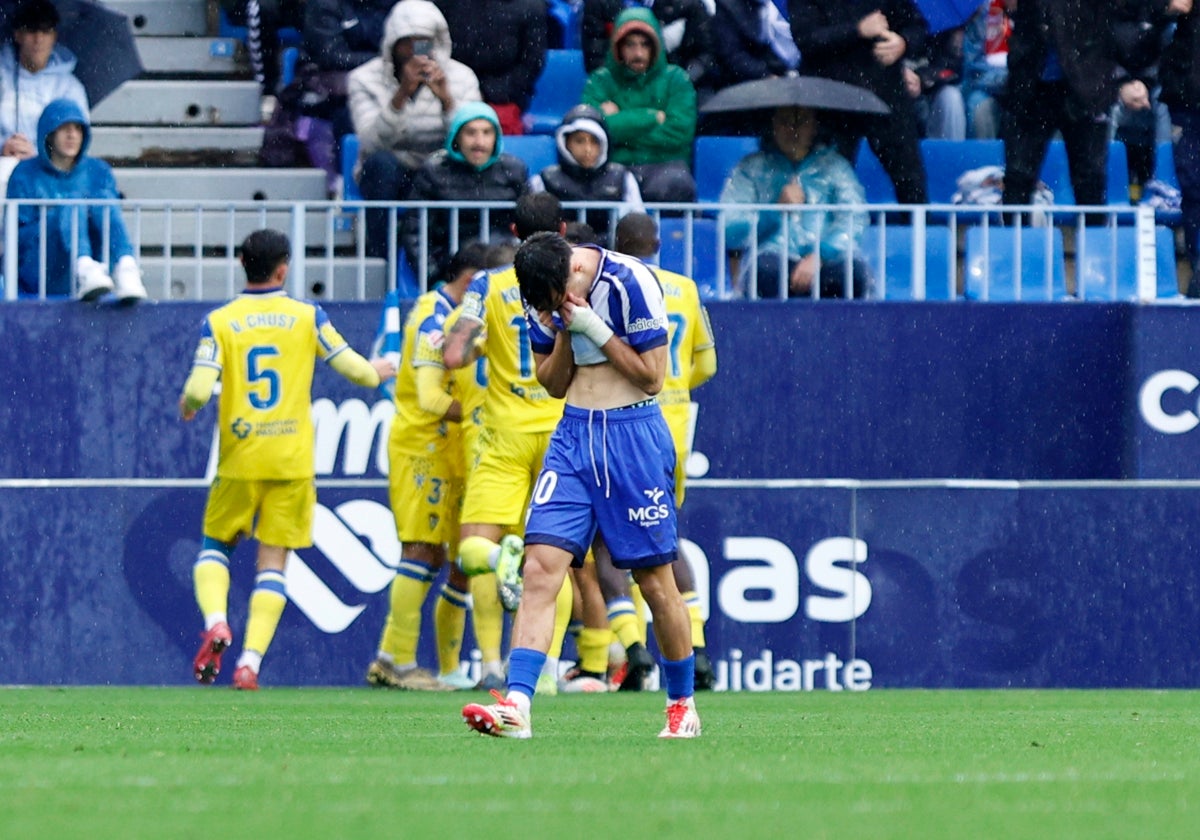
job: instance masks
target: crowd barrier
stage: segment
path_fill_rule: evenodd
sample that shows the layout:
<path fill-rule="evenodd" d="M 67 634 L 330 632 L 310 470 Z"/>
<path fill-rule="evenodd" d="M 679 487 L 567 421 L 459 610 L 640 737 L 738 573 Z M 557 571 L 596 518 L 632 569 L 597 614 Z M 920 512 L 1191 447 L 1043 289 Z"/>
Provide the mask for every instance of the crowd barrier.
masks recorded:
<path fill-rule="evenodd" d="M 759 234 L 799 218 L 818 231 L 827 219 L 846 219 L 854 243 L 848 256 L 865 260 L 875 281 L 867 297 L 886 300 L 1103 301 L 1167 299 L 1178 296 L 1174 232 L 1156 223 L 1152 208 L 1121 206 L 1090 207 L 1034 205 L 1006 208 L 1007 218 L 994 206 L 868 204 L 782 208 L 778 204 L 732 205 L 703 203 L 649 205 L 660 226 L 660 265 L 695 278 L 706 300 L 758 298 Z M 430 213 L 448 213 L 448 248 L 452 252 L 466 242 L 459 225 L 460 212 L 479 213 L 485 238 L 493 237 L 492 214 L 512 207 L 504 202 L 288 202 L 8 200 L 5 205 L 3 278 L 18 276 L 17 219 L 20 207 L 36 208 L 44 225 L 48 208 L 59 206 L 119 208 L 144 271 L 146 287 L 153 298 L 206 300 L 232 296 L 242 283 L 235 249 L 249 232 L 268 225 L 288 232 L 294 247 L 291 280 L 293 293 L 343 300 L 374 300 L 395 287 L 411 298 L 428 288 Z M 367 258 L 366 212 L 383 212 L 391 234 L 385 256 Z M 735 251 L 728 246 L 725 226 L 732 212 L 758 214 L 749 242 Z M 596 231 L 604 243 L 611 244 L 617 215 L 627 208 L 619 204 L 564 204 L 568 218 L 581 218 L 588 209 L 612 209 L 609 229 Z M 412 214 L 420 233 L 415 253 L 404 253 L 395 232 L 406 214 Z M 36 258 L 40 269 L 35 297 L 46 297 L 44 244 Z M 4 282 L 4 297 L 12 301 L 20 296 L 16 282 Z M 782 266 L 796 255 L 774 250 Z M 98 235 L 107 247 L 110 231 L 105 223 Z"/>
<path fill-rule="evenodd" d="M 1194 512 L 1200 499 L 1200 372 L 1195 361 L 1200 329 L 1188 306 L 826 303 L 813 308 L 715 302 L 710 308 L 721 361 L 717 377 L 700 391 L 691 485 L 681 523 L 709 621 L 709 645 L 721 686 L 730 690 L 864 690 L 875 687 L 1182 687 L 1196 685 L 1200 665 L 1178 632 L 1193 623 L 1200 604 Z M 189 425 L 176 419 L 176 398 L 208 303 L 170 303 L 126 309 L 32 302 L 0 308 L 0 341 L 17 351 L 0 370 L 0 530 L 0 629 L 10 641 L 0 651 L 4 682 L 44 684 L 187 684 L 201 621 L 190 588 L 213 444 L 212 409 Z M 315 381 L 319 502 L 313 547 L 295 553 L 288 574 L 290 603 L 263 671 L 264 685 L 353 685 L 361 682 L 378 640 L 399 551 L 386 501 L 386 437 L 391 405 L 323 369 Z M 366 348 L 379 318 L 376 303 L 328 305 L 334 323 L 356 347 Z M 234 554 L 231 621 L 240 631 L 252 578 L 252 546 Z M 433 665 L 432 644 L 424 638 L 419 659 Z M 474 665 L 468 637 L 463 666 Z"/>

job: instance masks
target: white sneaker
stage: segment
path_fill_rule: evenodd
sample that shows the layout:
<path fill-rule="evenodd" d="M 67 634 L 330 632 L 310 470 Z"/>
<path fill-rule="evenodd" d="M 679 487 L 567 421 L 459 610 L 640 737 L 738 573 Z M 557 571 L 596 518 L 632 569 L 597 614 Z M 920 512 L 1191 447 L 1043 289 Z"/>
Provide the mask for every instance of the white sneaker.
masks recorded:
<path fill-rule="evenodd" d="M 560 687 L 563 693 L 604 693 L 608 692 L 608 686 L 605 681 L 591 676 L 578 675 L 568 680 L 564 680 Z"/>
<path fill-rule="evenodd" d="M 701 723 L 695 708 L 693 698 L 689 697 L 681 699 L 669 704 L 666 709 L 667 724 L 659 734 L 658 738 L 695 738 L 701 735 Z"/>
<path fill-rule="evenodd" d="M 129 302 L 144 299 L 148 296 L 141 277 L 141 270 L 132 256 L 125 256 L 120 258 L 113 273 L 112 280 L 115 285 L 115 295 L 123 302 Z"/>
<path fill-rule="evenodd" d="M 498 702 L 486 705 L 474 703 L 468 704 L 462 709 L 462 715 L 468 727 L 484 735 L 522 739 L 532 738 L 532 732 L 529 717 L 515 702 L 507 699 L 497 691 L 491 691 L 492 695 Z"/>
<path fill-rule="evenodd" d="M 113 289 L 113 281 L 105 271 L 103 266 L 90 257 L 82 256 L 77 259 L 76 268 L 76 276 L 78 287 L 77 296 L 80 301 L 93 301 Z"/>
<path fill-rule="evenodd" d="M 456 690 L 473 690 L 477 682 L 458 670 L 445 674 L 441 674 L 437 677 L 437 681 L 444 686 Z"/>

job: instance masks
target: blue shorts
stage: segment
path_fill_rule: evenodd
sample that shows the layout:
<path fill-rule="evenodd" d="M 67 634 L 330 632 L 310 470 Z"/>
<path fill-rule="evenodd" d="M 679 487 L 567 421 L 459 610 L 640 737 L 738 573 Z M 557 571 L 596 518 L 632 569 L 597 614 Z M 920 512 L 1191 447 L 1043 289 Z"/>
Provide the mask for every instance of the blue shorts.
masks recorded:
<path fill-rule="evenodd" d="M 598 529 L 619 569 L 656 567 L 672 562 L 676 557 L 677 529 L 674 494 L 675 447 L 659 406 L 652 401 L 614 410 L 587 410 L 568 405 L 550 441 L 543 466 L 533 491 L 526 527 L 525 543 L 553 545 L 570 552 L 579 567 Z"/>

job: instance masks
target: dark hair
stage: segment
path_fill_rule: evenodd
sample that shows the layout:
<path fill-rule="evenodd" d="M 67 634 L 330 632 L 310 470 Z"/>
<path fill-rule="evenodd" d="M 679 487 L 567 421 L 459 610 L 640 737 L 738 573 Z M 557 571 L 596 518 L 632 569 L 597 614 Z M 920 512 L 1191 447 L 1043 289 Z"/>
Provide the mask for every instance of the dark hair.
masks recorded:
<path fill-rule="evenodd" d="M 283 233 L 270 229 L 261 229 L 253 232 L 246 237 L 241 246 L 241 260 L 249 284 L 259 284 L 267 282 L 281 264 L 287 263 L 290 259 L 290 242 Z"/>
<path fill-rule="evenodd" d="M 490 269 L 511 265 L 516 251 L 516 243 L 509 241 L 504 242 L 493 242 L 488 248 L 485 268 Z"/>
<path fill-rule="evenodd" d="M 43 32 L 57 29 L 60 19 L 59 13 L 54 3 L 49 0 L 26 0 L 18 5 L 14 13 L 12 27 L 14 31 L 23 30 L 34 32 Z"/>
<path fill-rule="evenodd" d="M 640 258 L 653 256 L 659 249 L 660 244 L 657 226 L 652 217 L 644 213 L 630 213 L 621 219 L 616 226 L 615 241 L 615 250 Z"/>
<path fill-rule="evenodd" d="M 561 203 L 555 195 L 547 192 L 536 192 L 521 196 L 516 203 L 514 221 L 517 237 L 523 240 L 538 232 L 559 232 L 563 222 Z"/>
<path fill-rule="evenodd" d="M 567 224 L 565 229 L 564 236 L 570 244 L 574 245 L 583 244 L 594 244 L 601 245 L 603 244 L 595 230 L 588 223 L 581 221 L 575 221 Z"/>
<path fill-rule="evenodd" d="M 514 258 L 514 267 L 522 297 L 529 306 L 538 311 L 550 311 L 557 307 L 556 299 L 560 299 L 565 290 L 572 254 L 571 246 L 560 234 L 549 232 L 540 232 L 532 235 L 519 247 Z"/>
<path fill-rule="evenodd" d="M 469 270 L 473 273 L 487 266 L 487 257 L 489 250 L 489 245 L 476 240 L 470 242 L 459 249 L 449 261 L 446 271 L 446 280 L 450 283 L 465 271 Z"/>

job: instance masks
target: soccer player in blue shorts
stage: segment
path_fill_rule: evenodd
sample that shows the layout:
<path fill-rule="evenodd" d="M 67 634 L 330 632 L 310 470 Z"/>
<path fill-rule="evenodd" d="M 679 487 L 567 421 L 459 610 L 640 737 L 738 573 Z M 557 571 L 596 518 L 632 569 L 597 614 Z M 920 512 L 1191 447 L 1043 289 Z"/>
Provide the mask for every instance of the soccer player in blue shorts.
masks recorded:
<path fill-rule="evenodd" d="M 250 602 L 243 649 L 232 680 L 236 689 L 257 690 L 259 668 L 286 605 L 285 567 L 290 550 L 310 546 L 316 500 L 311 390 L 315 361 L 320 358 L 351 382 L 373 388 L 396 373 L 391 362 L 381 359 L 370 362 L 350 348 L 318 304 L 289 297 L 285 290 L 291 247 L 286 235 L 270 229 L 251 232 L 240 248 L 247 284 L 241 295 L 208 315 L 179 404 L 181 419 L 190 422 L 213 395 L 219 378 L 222 385 L 217 412 L 219 445 L 218 464 L 205 509 L 202 546 L 193 569 L 194 590 L 206 626 L 192 673 L 200 683 L 213 683 L 220 670 L 222 654 L 233 641 L 226 614 L 230 583 L 229 559 L 241 537 L 253 535 L 258 539 L 257 574 Z"/>
<path fill-rule="evenodd" d="M 694 665 L 689 614 L 671 573 L 677 547 L 674 495 L 675 447 L 655 396 L 662 387 L 666 372 L 668 332 L 663 292 L 652 271 L 638 260 L 593 246 L 571 247 L 559 234 L 538 233 L 523 242 L 513 263 L 526 309 L 537 378 L 551 395 L 565 397 L 564 415 L 553 433 L 529 506 L 525 540 L 524 591 L 517 614 L 505 697 L 495 691 L 495 704 L 469 704 L 461 711 L 468 726 L 484 735 L 531 738 L 531 702 L 553 632 L 555 600 L 570 565 L 580 566 L 597 532 L 601 534 L 618 568 L 630 569 L 651 609 L 662 655 L 661 666 L 667 693 L 666 725 L 658 735 L 663 738 L 694 738 L 702 731 L 694 703 Z"/>

